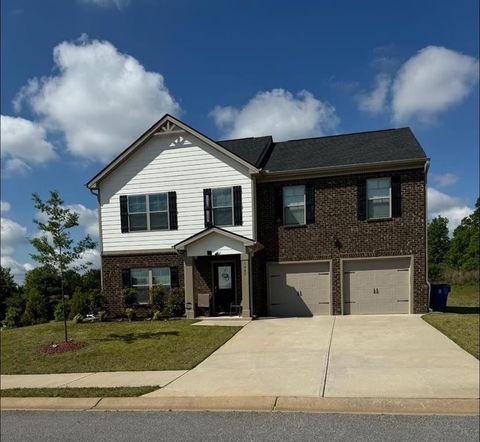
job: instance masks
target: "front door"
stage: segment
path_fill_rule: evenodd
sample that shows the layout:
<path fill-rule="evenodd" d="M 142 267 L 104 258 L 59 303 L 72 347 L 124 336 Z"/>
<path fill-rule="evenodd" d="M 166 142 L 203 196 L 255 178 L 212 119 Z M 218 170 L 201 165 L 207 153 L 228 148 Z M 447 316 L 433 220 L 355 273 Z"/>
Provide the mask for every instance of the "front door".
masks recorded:
<path fill-rule="evenodd" d="M 214 313 L 219 315 L 226 314 L 230 314 L 231 304 L 236 304 L 235 299 L 235 268 L 234 263 L 230 262 L 226 263 L 213 263 L 214 295 Z"/>

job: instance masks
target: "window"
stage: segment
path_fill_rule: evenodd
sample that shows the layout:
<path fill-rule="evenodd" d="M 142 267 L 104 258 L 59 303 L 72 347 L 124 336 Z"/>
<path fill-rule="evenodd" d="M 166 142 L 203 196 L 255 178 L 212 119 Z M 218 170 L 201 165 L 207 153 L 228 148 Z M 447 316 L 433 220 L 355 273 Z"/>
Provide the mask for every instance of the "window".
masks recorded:
<path fill-rule="evenodd" d="M 283 195 L 284 225 L 294 225 L 305 224 L 305 186 L 287 186 L 283 188 Z"/>
<path fill-rule="evenodd" d="M 161 194 L 139 195 L 128 196 L 128 205 L 129 231 L 161 230 L 168 229 L 169 225 L 168 200 L 167 193 L 159 193 Z"/>
<path fill-rule="evenodd" d="M 213 220 L 213 224 L 217 226 L 229 226 L 233 225 L 233 200 L 232 187 L 212 189 L 212 202 Z"/>
<path fill-rule="evenodd" d="M 142 269 L 130 269 L 130 275 L 131 287 L 137 289 L 137 304 L 147 304 L 151 302 L 150 297 L 150 289 L 154 286 L 161 285 L 167 287 L 171 287 L 171 273 L 169 267 L 160 267 L 162 268 Z"/>
<path fill-rule="evenodd" d="M 369 219 L 387 218 L 391 217 L 391 182 L 390 178 L 380 178 L 378 179 L 371 179 L 367 180 L 367 215 Z"/>

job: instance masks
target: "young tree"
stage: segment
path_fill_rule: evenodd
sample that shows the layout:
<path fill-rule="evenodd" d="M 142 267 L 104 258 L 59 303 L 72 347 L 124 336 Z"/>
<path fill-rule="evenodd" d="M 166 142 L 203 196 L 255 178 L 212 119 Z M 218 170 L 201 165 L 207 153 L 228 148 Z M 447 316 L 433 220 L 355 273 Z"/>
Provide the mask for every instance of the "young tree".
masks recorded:
<path fill-rule="evenodd" d="M 446 217 L 438 216 L 431 221 L 428 225 L 427 233 L 428 235 L 428 257 L 429 265 L 437 265 L 445 262 L 447 252 L 448 252 L 450 241 L 448 227 L 448 220 Z"/>
<path fill-rule="evenodd" d="M 44 202 L 36 192 L 32 195 L 35 207 L 40 212 L 45 216 L 46 221 L 35 219 L 32 221 L 37 225 L 40 232 L 40 236 L 30 241 L 37 251 L 37 253 L 31 255 L 33 259 L 45 266 L 55 270 L 60 278 L 60 289 L 63 308 L 65 308 L 65 272 L 69 269 L 78 269 L 85 268 L 91 263 L 86 263 L 82 265 L 78 265 L 78 261 L 82 256 L 85 251 L 95 248 L 96 244 L 88 235 L 83 239 L 75 243 L 71 236 L 71 229 L 78 226 L 78 214 L 63 206 L 64 201 L 60 197 L 57 191 L 51 191 L 49 199 Z M 64 313 L 64 329 L 65 341 L 68 340 L 66 317 Z"/>

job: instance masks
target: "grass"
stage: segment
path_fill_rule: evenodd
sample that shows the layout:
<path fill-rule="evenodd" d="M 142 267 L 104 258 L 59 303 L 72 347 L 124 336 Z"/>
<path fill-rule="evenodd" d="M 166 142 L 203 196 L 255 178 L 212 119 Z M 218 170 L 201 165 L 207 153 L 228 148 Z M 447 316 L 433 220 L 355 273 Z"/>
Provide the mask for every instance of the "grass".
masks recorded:
<path fill-rule="evenodd" d="M 448 297 L 447 312 L 443 314 L 433 313 L 423 316 L 423 319 L 447 336 L 465 350 L 479 359 L 479 346 L 480 314 L 479 289 L 478 285 L 454 285 L 451 292 Z"/>
<path fill-rule="evenodd" d="M 188 320 L 176 320 L 174 321 L 111 322 L 87 324 L 68 324 L 69 334 L 74 340 L 87 342 L 88 346 L 78 351 L 56 354 L 41 354 L 40 348 L 53 342 L 61 341 L 63 337 L 63 323 L 55 322 L 14 329 L 1 329 L 1 374 L 30 374 L 138 370 L 185 370 L 193 368 L 226 342 L 238 331 L 241 327 L 211 327 L 191 326 L 196 321 Z"/>
<path fill-rule="evenodd" d="M 158 386 L 141 386 L 139 387 L 128 387 L 106 388 L 18 388 L 1 390 L 1 397 L 58 397 L 81 398 L 114 397 L 137 397 L 158 389 Z"/>

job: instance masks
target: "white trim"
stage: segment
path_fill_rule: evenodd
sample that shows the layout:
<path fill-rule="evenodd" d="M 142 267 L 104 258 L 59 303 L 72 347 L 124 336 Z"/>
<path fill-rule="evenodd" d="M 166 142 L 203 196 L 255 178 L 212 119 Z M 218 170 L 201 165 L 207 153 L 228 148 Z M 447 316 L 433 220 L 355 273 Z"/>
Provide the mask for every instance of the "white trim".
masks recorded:
<path fill-rule="evenodd" d="M 225 227 L 232 227 L 235 225 L 234 214 L 234 203 L 233 186 L 224 186 L 226 187 L 211 188 L 211 197 L 212 225 L 214 226 L 218 226 L 222 228 Z M 215 190 L 222 190 L 225 189 L 230 189 L 231 202 L 231 206 L 221 206 L 215 207 L 214 204 L 214 196 L 213 194 Z M 227 207 L 231 207 L 231 224 L 216 224 L 215 222 L 215 218 L 214 209 L 217 208 L 229 208 Z"/>
<path fill-rule="evenodd" d="M 185 250 L 185 247 L 213 233 L 216 233 L 226 237 L 231 238 L 238 241 L 242 243 L 246 246 L 250 246 L 255 244 L 255 241 L 251 239 L 243 237 L 232 232 L 226 231 L 220 228 L 214 227 L 205 230 L 182 241 L 174 246 L 174 249 L 179 250 Z"/>
<path fill-rule="evenodd" d="M 376 220 L 387 219 L 392 218 L 392 180 L 390 176 L 383 176 L 385 177 L 366 178 L 366 204 L 367 220 Z M 375 180 L 389 180 L 389 189 L 388 187 L 389 195 L 388 197 L 389 201 L 389 211 L 388 216 L 382 217 L 371 217 L 369 213 L 369 200 L 377 200 L 386 199 L 386 197 L 373 197 L 369 198 L 368 193 L 368 182 Z"/>

